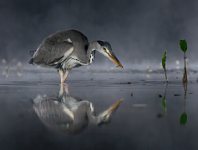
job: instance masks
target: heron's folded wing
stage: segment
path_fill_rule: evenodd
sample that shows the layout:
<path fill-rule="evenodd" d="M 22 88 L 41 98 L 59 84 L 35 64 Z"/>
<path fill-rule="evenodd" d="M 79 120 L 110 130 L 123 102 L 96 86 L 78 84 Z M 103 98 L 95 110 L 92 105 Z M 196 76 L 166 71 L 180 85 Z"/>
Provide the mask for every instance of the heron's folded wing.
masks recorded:
<path fill-rule="evenodd" d="M 48 127 L 54 129 L 60 130 L 67 131 L 71 123 L 72 124 L 74 120 L 73 112 L 72 112 L 63 104 L 58 101 L 54 97 L 53 99 L 49 98 L 44 99 L 42 102 L 38 103 L 34 103 L 33 108 L 36 114 L 41 121 L 43 123 Z"/>
<path fill-rule="evenodd" d="M 74 49 L 73 44 L 69 42 L 65 41 L 61 42 L 55 43 L 46 43 L 40 46 L 40 48 L 38 49 L 33 57 L 35 63 L 47 65 L 55 65 L 66 59 L 67 57 L 71 55 Z"/>

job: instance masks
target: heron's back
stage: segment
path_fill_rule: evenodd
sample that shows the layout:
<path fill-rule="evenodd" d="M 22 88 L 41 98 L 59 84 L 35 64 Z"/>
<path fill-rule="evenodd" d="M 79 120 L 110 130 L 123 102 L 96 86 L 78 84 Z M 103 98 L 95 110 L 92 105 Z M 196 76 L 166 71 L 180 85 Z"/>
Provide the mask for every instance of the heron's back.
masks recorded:
<path fill-rule="evenodd" d="M 82 33 L 80 31 L 74 30 L 65 30 L 67 31 L 63 31 L 57 32 L 48 37 L 46 40 L 47 41 L 51 43 L 52 42 L 53 44 L 58 43 L 63 41 L 67 41 L 72 43 L 74 48 L 73 55 L 77 56 L 81 61 L 86 62 L 87 60 L 87 55 L 88 41 L 87 37 Z"/>
<path fill-rule="evenodd" d="M 69 56 L 72 55 L 76 56 L 79 60 L 86 62 L 87 58 L 87 50 L 88 40 L 86 36 L 80 32 L 76 30 L 68 30 L 64 31 L 60 31 L 52 34 L 43 40 L 39 47 L 33 56 L 35 64 L 36 63 L 44 64 L 48 65 L 51 62 L 57 61 L 64 57 L 67 52 L 68 57 Z"/>

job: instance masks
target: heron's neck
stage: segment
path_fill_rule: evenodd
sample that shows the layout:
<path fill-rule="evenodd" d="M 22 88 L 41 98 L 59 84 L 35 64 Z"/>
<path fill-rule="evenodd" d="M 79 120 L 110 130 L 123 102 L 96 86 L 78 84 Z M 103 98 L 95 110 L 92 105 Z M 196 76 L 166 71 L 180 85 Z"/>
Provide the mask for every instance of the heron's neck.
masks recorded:
<path fill-rule="evenodd" d="M 98 43 L 94 41 L 95 42 L 90 42 L 88 47 L 87 54 L 88 59 L 88 63 L 92 63 L 94 60 L 95 56 L 95 52 L 98 46 Z"/>

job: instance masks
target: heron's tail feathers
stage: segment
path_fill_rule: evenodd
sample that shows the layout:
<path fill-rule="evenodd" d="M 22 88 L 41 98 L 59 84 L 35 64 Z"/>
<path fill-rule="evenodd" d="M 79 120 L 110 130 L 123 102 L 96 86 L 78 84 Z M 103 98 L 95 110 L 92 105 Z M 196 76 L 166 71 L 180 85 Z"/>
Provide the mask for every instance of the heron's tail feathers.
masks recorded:
<path fill-rule="evenodd" d="M 34 62 L 32 57 L 28 62 L 29 64 L 33 64 Z"/>
<path fill-rule="evenodd" d="M 36 50 L 30 50 L 29 52 L 30 56 L 33 56 Z"/>
<path fill-rule="evenodd" d="M 36 50 L 30 50 L 29 53 L 31 57 L 33 57 L 34 54 Z M 33 64 L 34 63 L 33 58 L 32 58 L 29 60 L 29 64 Z"/>

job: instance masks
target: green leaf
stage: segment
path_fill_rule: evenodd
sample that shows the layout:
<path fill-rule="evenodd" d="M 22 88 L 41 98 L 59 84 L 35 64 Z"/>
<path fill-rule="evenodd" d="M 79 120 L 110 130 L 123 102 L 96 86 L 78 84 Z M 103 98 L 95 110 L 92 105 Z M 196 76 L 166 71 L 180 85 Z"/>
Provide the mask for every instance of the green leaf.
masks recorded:
<path fill-rule="evenodd" d="M 163 112 L 166 112 L 167 111 L 166 98 L 167 97 L 163 96 L 162 101 L 162 106 Z"/>
<path fill-rule="evenodd" d="M 186 113 L 185 112 L 181 114 L 180 119 L 180 123 L 181 125 L 185 125 L 187 122 L 188 118 Z"/>
<path fill-rule="evenodd" d="M 180 40 L 180 46 L 181 50 L 185 53 L 187 50 L 187 44 L 186 40 Z"/>
<path fill-rule="evenodd" d="M 166 57 L 167 52 L 166 51 L 163 53 L 162 60 L 162 66 L 165 71 L 166 68 L 166 59 L 167 55 Z"/>

